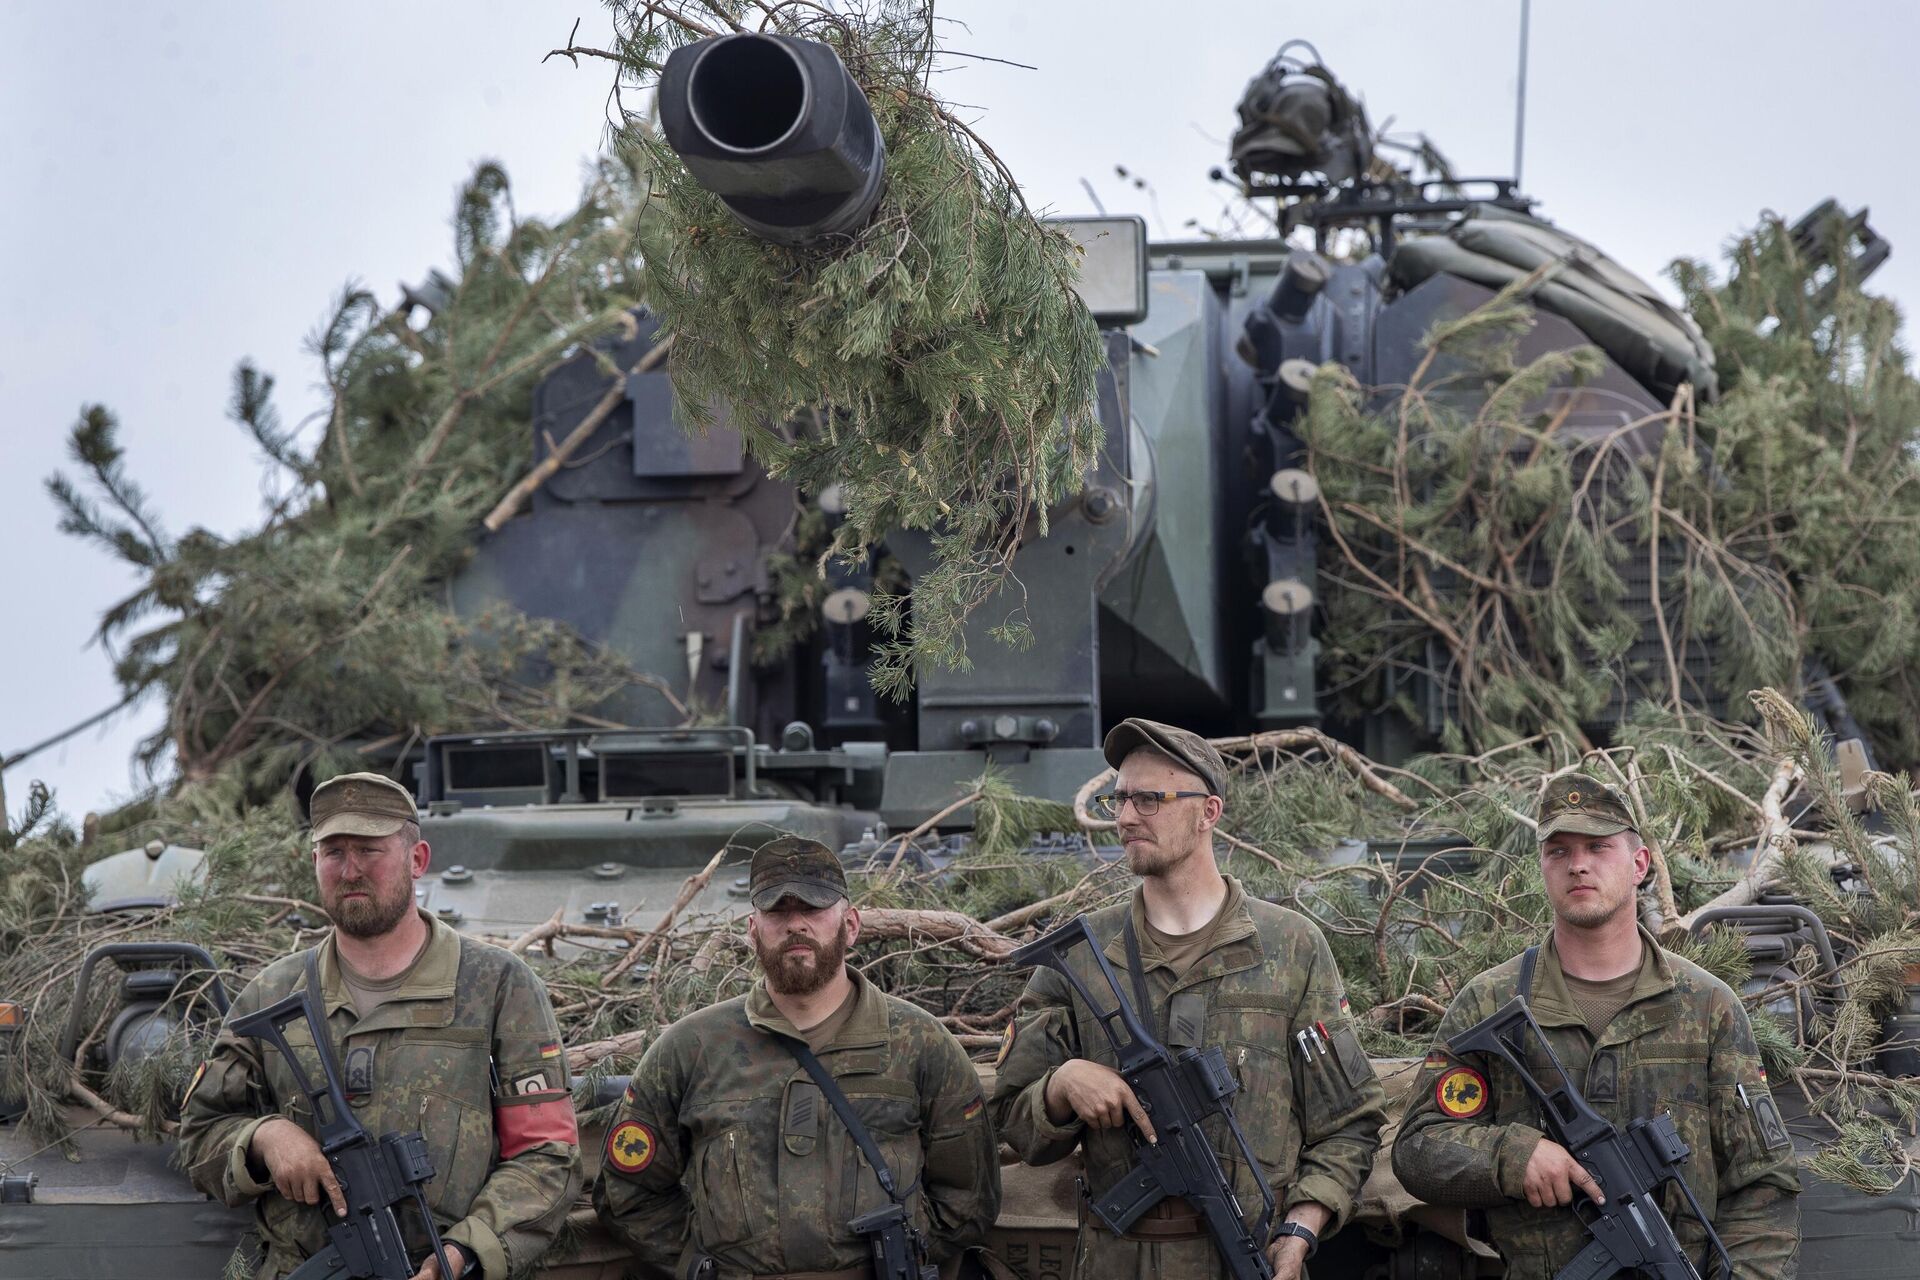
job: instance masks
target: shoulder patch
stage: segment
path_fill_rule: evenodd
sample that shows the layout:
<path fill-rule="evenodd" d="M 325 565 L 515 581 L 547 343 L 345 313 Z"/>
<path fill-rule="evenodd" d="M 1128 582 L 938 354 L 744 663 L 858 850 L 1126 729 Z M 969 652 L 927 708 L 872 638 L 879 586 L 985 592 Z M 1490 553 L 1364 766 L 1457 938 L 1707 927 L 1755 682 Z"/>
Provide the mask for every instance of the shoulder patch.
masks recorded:
<path fill-rule="evenodd" d="M 994 1061 L 994 1065 L 996 1069 L 1003 1065 L 1013 1048 L 1015 1043 L 1017 1031 L 1017 1021 L 1010 1017 L 1004 1032 L 1002 1042 Z"/>
<path fill-rule="evenodd" d="M 629 1120 L 614 1127 L 608 1134 L 605 1159 L 616 1169 L 625 1174 L 637 1174 L 649 1165 L 654 1154 L 656 1139 L 652 1130 L 640 1122 Z"/>
<path fill-rule="evenodd" d="M 963 1109 L 962 1120 L 970 1122 L 979 1116 L 984 1108 L 984 1099 L 978 1095 Z"/>
<path fill-rule="evenodd" d="M 551 1041 L 539 1045 L 539 1053 L 542 1058 L 547 1059 L 558 1057 L 562 1051 L 561 1044 L 557 1041 Z"/>
<path fill-rule="evenodd" d="M 1455 1067 L 1440 1077 L 1435 1086 L 1435 1098 L 1441 1110 L 1452 1119 L 1467 1119 L 1478 1115 L 1484 1110 L 1487 1100 L 1487 1088 L 1485 1079 L 1479 1072 L 1467 1067 Z"/>

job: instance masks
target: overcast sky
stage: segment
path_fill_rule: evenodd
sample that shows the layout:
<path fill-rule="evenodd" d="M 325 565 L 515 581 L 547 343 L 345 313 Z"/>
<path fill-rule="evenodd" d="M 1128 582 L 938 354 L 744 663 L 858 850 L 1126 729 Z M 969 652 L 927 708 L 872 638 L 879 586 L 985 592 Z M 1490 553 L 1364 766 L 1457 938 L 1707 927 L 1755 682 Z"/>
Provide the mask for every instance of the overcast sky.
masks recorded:
<path fill-rule="evenodd" d="M 176 534 L 193 525 L 238 532 L 259 518 L 262 468 L 248 440 L 223 416 L 234 362 L 248 356 L 278 378 L 282 416 L 298 421 L 322 404 L 304 341 L 344 281 L 363 280 L 391 304 L 399 284 L 449 262 L 452 195 L 478 158 L 504 162 L 521 211 L 552 215 L 573 205 L 584 162 L 602 142 L 608 69 L 540 60 L 581 17 L 580 42 L 603 43 L 609 24 L 589 0 L 334 0 L 324 5 L 129 0 L 81 5 L 13 1 L 0 6 L 0 155 L 9 188 L 0 214 L 0 755 L 11 753 L 119 699 L 106 655 L 88 642 L 98 617 L 134 580 L 105 554 L 57 533 L 43 478 L 65 464 L 65 437 L 82 403 L 103 402 L 120 416 L 130 464 Z M 1711 257 L 1765 208 L 1793 217 L 1826 196 L 1869 206 L 1896 251 L 1874 287 L 1910 308 L 1920 297 L 1920 185 L 1910 153 L 1920 100 L 1910 60 L 1920 44 L 1920 5 L 1770 0 L 1539 0 L 1533 12 L 1524 183 L 1544 214 L 1652 278 L 1676 255 Z M 1140 211 L 1158 235 L 1187 236 L 1186 219 L 1216 222 L 1220 201 L 1204 175 L 1223 155 L 1241 89 L 1285 38 L 1308 37 L 1379 122 L 1428 133 L 1468 175 L 1511 171 L 1519 1 L 1283 4 L 1265 0 L 976 0 L 941 4 L 950 48 L 1032 64 L 1037 71 L 965 60 L 939 81 L 1026 185 L 1029 199 L 1064 213 L 1092 212 L 1083 177 L 1111 212 Z M 161 716 L 147 704 L 8 773 L 8 802 L 17 809 L 30 777 L 46 779 L 73 816 L 137 789 L 130 748 Z M 1151 180 L 1154 199 L 1114 177 L 1116 163 Z"/>

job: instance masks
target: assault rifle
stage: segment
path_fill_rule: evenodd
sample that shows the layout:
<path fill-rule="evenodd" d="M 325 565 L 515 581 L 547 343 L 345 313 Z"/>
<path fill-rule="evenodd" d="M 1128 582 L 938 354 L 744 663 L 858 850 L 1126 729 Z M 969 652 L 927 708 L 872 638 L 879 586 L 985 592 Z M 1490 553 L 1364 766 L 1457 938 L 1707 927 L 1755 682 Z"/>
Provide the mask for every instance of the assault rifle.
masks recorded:
<path fill-rule="evenodd" d="M 1131 1132 L 1137 1163 L 1111 1187 L 1091 1198 L 1091 1209 L 1113 1233 L 1124 1234 L 1152 1207 L 1171 1195 L 1185 1198 L 1198 1211 L 1235 1280 L 1270 1280 L 1272 1272 L 1265 1252 L 1276 1204 L 1261 1167 L 1234 1115 L 1230 1100 L 1239 1087 L 1218 1046 L 1172 1052 L 1158 1041 L 1129 1004 L 1084 917 L 1076 918 L 1012 952 L 1012 964 L 1045 966 L 1061 974 L 1099 1022 L 1114 1051 L 1118 1070 L 1153 1123 L 1158 1142 L 1149 1143 L 1136 1131 Z M 1250 1225 L 1201 1123 L 1211 1115 L 1222 1115 L 1261 1191 L 1265 1209 Z M 1099 1001 L 1067 961 L 1068 952 L 1084 942 L 1113 998 Z"/>
<path fill-rule="evenodd" d="M 1517 995 L 1496 1013 L 1446 1042 L 1450 1054 L 1487 1053 L 1506 1063 L 1541 1107 L 1548 1135 L 1574 1156 L 1592 1174 L 1607 1198 L 1597 1206 L 1585 1195 L 1573 1205 L 1592 1238 L 1586 1247 L 1556 1274 L 1555 1280 L 1605 1280 L 1619 1273 L 1637 1271 L 1655 1280 L 1700 1280 L 1699 1273 L 1682 1248 L 1661 1207 L 1658 1194 L 1663 1183 L 1676 1182 L 1706 1234 L 1727 1280 L 1733 1275 L 1730 1257 L 1680 1170 L 1691 1153 L 1668 1113 L 1631 1120 L 1624 1133 L 1596 1113 L 1568 1078 L 1523 996 Z M 1543 1089 L 1526 1065 L 1526 1035 L 1530 1033 L 1561 1083 L 1552 1090 Z"/>
<path fill-rule="evenodd" d="M 287 1280 L 409 1280 L 417 1271 L 407 1254 L 395 1207 L 410 1199 L 418 1209 L 443 1279 L 451 1275 L 443 1244 L 421 1188 L 436 1175 L 430 1154 L 420 1132 L 388 1133 L 375 1140 L 352 1112 L 344 1096 L 339 1068 L 325 1026 L 305 988 L 233 1023 L 235 1034 L 259 1038 L 277 1047 L 310 1104 L 317 1139 L 336 1176 L 348 1207 L 345 1217 L 327 1226 L 328 1245 L 291 1273 Z M 304 1018 L 317 1052 L 322 1080 L 314 1084 L 284 1037 L 285 1026 Z"/>

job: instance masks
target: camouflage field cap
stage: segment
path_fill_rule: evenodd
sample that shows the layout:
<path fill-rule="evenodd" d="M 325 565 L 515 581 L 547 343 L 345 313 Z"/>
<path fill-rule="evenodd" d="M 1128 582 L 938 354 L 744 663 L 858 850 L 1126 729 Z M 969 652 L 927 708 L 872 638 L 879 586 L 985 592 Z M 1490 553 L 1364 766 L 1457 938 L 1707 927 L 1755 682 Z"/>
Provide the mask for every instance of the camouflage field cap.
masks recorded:
<path fill-rule="evenodd" d="M 331 836 L 344 834 L 376 838 L 394 834 L 406 823 L 418 821 L 418 811 L 412 793 L 402 785 L 380 774 L 368 772 L 358 772 L 335 776 L 315 789 L 310 800 L 311 840 L 317 843 Z"/>
<path fill-rule="evenodd" d="M 1192 732 L 1162 723 L 1140 718 L 1128 718 L 1109 731 L 1104 740 L 1102 753 L 1109 764 L 1117 770 L 1130 753 L 1142 747 L 1150 748 L 1167 756 L 1202 779 L 1211 795 L 1223 795 L 1227 770 L 1223 758 L 1209 742 Z"/>
<path fill-rule="evenodd" d="M 844 870 L 837 854 L 819 841 L 790 835 L 777 838 L 758 849 L 751 860 L 750 881 L 750 901 L 757 910 L 770 910 L 784 897 L 795 897 L 816 908 L 828 907 L 849 896 Z"/>
<path fill-rule="evenodd" d="M 1611 835 L 1633 827 L 1635 821 L 1626 803 L 1616 790 L 1589 778 L 1565 777 L 1551 783 L 1539 808 L 1537 838 L 1542 841 L 1562 832 L 1599 836 Z"/>

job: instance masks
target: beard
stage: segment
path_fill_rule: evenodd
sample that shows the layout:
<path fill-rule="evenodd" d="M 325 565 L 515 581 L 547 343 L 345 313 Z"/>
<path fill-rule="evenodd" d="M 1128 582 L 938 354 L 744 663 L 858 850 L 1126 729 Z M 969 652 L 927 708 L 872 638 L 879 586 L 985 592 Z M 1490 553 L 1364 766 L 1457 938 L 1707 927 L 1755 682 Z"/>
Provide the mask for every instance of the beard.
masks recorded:
<path fill-rule="evenodd" d="M 1183 828 L 1163 832 L 1170 843 L 1162 843 L 1160 839 L 1126 847 L 1125 856 L 1129 871 L 1137 877 L 1164 876 L 1204 849 L 1211 856 L 1210 842 L 1199 839 L 1200 820 L 1197 816 Z"/>
<path fill-rule="evenodd" d="M 333 919 L 339 931 L 349 936 L 364 939 L 382 936 L 393 929 L 413 907 L 412 883 L 408 881 L 399 885 L 392 896 L 384 900 L 377 896 L 377 889 L 369 882 L 341 884 L 330 898 L 323 898 L 321 905 Z M 370 895 L 363 899 L 346 900 L 346 895 L 352 891 Z"/>
<path fill-rule="evenodd" d="M 753 940 L 755 955 L 772 991 L 780 995 L 805 996 L 821 990 L 844 966 L 849 945 L 847 921 L 843 918 L 833 938 L 822 944 L 799 935 L 790 935 L 770 942 L 757 936 Z M 805 946 L 807 954 L 789 954 L 788 947 Z"/>

